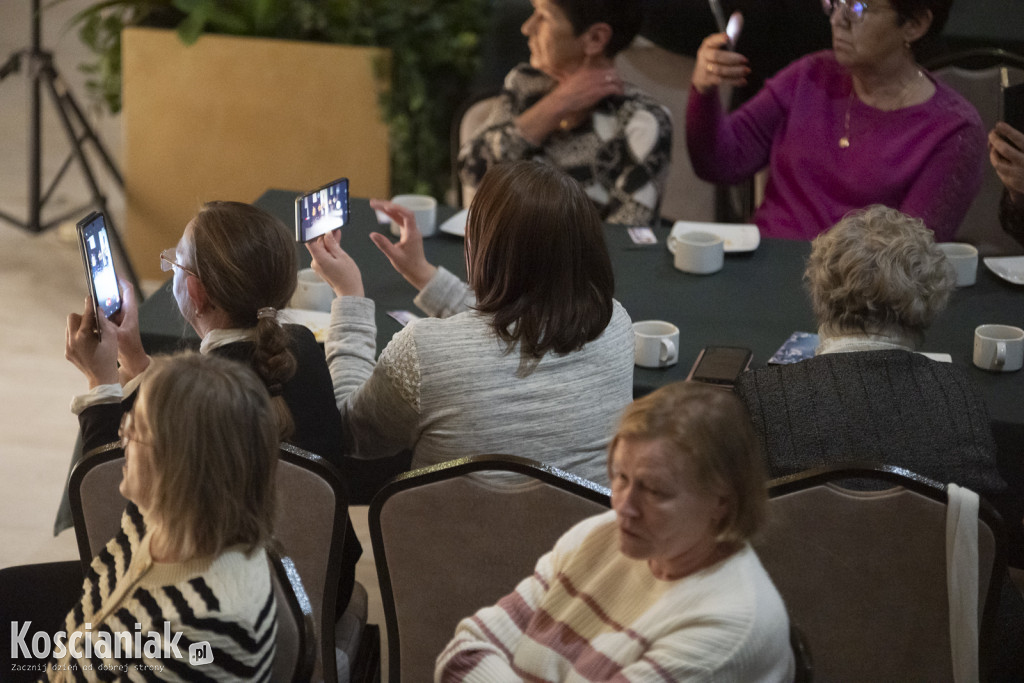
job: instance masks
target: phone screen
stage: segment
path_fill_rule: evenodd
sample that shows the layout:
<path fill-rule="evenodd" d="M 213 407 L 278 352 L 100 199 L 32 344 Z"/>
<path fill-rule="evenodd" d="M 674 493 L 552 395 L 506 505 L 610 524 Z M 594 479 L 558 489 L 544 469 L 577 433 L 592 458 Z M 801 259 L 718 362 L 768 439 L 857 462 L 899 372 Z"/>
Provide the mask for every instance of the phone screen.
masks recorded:
<path fill-rule="evenodd" d="M 733 384 L 738 376 L 747 369 L 753 353 L 748 349 L 740 347 L 710 346 L 705 348 L 694 366 L 690 379 L 717 384 Z"/>
<path fill-rule="evenodd" d="M 108 318 L 120 310 L 122 303 L 104 216 L 102 213 L 93 213 L 77 224 L 84 262 L 97 317 L 101 313 Z"/>
<path fill-rule="evenodd" d="M 348 222 L 349 212 L 348 178 L 341 178 L 321 188 L 302 195 L 296 199 L 296 239 L 301 242 L 307 242 L 343 226 Z"/>

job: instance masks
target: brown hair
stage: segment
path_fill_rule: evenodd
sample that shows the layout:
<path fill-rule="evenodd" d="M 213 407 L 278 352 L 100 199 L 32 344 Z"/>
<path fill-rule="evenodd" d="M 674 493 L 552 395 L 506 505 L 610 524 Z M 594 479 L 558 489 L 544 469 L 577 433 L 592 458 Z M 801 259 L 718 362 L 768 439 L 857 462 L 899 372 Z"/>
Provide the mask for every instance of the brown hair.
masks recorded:
<path fill-rule="evenodd" d="M 224 310 L 237 328 L 255 328 L 255 348 L 252 359 L 253 367 L 273 395 L 282 437 L 286 439 L 293 429 L 293 420 L 281 393 L 283 386 L 295 373 L 297 362 L 290 350 L 290 336 L 274 317 L 258 317 L 258 310 L 268 306 L 279 310 L 286 307 L 296 287 L 297 270 L 293 236 L 279 219 L 256 207 L 238 202 L 215 201 L 205 204 L 192 222 L 192 239 L 187 241 L 192 252 L 187 255 L 187 264 L 194 270 L 214 305 Z"/>
<path fill-rule="evenodd" d="M 578 183 L 555 167 L 535 161 L 514 161 L 495 165 L 485 174 L 469 210 L 466 233 L 468 281 L 477 298 L 476 310 L 493 315 L 493 327 L 500 338 L 512 345 L 518 341 L 525 354 L 540 359 L 546 352 L 569 353 L 600 336 L 612 317 L 614 278 L 598 212 Z"/>
<path fill-rule="evenodd" d="M 147 424 L 145 438 L 151 446 L 155 481 L 150 511 L 161 522 L 169 547 L 187 557 L 217 556 L 229 545 L 244 544 L 249 552 L 265 543 L 271 537 L 275 506 L 275 477 L 279 444 L 270 397 L 264 385 L 247 365 L 225 358 L 189 352 L 154 359 L 142 382 L 138 400 L 144 404 Z"/>
<path fill-rule="evenodd" d="M 943 252 L 936 246 L 932 233 L 921 220 L 880 204 L 850 212 L 828 231 L 814 238 L 805 273 L 805 281 L 821 333 L 833 336 L 852 332 L 910 337 L 915 343 L 920 344 L 926 330 L 945 307 L 955 283 L 955 275 Z"/>
<path fill-rule="evenodd" d="M 763 525 L 767 512 L 766 473 L 757 438 L 747 410 L 742 401 L 730 391 L 688 380 L 667 385 L 635 401 L 625 409 L 618 430 L 609 447 L 609 464 L 619 440 L 664 440 L 680 456 L 674 460 L 676 478 L 693 477 L 701 488 L 724 495 L 729 502 L 729 511 L 721 523 L 717 540 L 724 543 L 739 543 L 747 540 Z"/>

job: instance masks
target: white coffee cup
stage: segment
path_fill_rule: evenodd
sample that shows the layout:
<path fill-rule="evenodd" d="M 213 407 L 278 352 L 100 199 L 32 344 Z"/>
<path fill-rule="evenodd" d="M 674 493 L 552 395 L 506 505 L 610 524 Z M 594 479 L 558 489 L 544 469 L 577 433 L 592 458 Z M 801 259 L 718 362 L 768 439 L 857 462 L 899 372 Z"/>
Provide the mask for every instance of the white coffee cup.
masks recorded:
<path fill-rule="evenodd" d="M 310 268 L 299 270 L 297 277 L 297 286 L 290 302 L 290 307 L 303 309 L 330 312 L 332 301 L 336 295 L 329 284 Z"/>
<path fill-rule="evenodd" d="M 391 201 L 413 212 L 420 233 L 425 237 L 433 236 L 436 231 L 436 214 L 437 200 L 428 195 L 412 194 L 395 195 Z M 392 220 L 390 229 L 393 236 L 400 236 L 400 225 Z"/>
<path fill-rule="evenodd" d="M 724 261 L 724 241 L 722 237 L 708 232 L 698 231 L 690 231 L 670 238 L 674 253 L 674 265 L 676 269 L 693 274 L 712 274 L 722 269 Z"/>
<path fill-rule="evenodd" d="M 957 287 L 963 287 L 975 285 L 978 260 L 978 251 L 972 244 L 952 242 L 938 244 L 939 249 L 942 250 L 954 269 Z"/>
<path fill-rule="evenodd" d="M 635 339 L 635 363 L 640 366 L 654 368 L 674 365 L 678 359 L 678 348 L 680 331 L 675 325 L 662 321 L 641 321 L 633 324 Z"/>
<path fill-rule="evenodd" d="M 976 366 L 984 370 L 1010 372 L 1019 370 L 1024 364 L 1024 330 L 1013 326 L 998 324 L 987 324 L 976 327 L 974 339 L 973 361 Z"/>

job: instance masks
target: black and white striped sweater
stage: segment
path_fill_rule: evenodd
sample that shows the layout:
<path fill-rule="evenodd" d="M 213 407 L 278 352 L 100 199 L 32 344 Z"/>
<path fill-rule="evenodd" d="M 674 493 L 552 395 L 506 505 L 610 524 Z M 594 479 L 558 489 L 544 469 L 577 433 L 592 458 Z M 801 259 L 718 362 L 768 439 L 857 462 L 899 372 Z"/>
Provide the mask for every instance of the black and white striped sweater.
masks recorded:
<path fill-rule="evenodd" d="M 144 681 L 269 681 L 275 652 L 276 608 L 266 554 L 261 548 L 247 556 L 240 547 L 229 548 L 217 557 L 178 563 L 157 563 L 151 558 L 145 522 L 138 508 L 130 502 L 122 517 L 121 530 L 94 559 L 85 579 L 82 599 L 66 617 L 64 647 L 56 644 L 44 681 L 98 681 L 121 680 Z"/>

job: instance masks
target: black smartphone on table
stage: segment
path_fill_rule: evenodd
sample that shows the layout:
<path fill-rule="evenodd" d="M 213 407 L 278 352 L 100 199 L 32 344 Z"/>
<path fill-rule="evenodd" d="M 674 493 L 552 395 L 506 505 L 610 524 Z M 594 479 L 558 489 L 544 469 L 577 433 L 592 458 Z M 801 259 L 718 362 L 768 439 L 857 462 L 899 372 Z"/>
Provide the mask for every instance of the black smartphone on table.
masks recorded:
<path fill-rule="evenodd" d="M 295 199 L 295 218 L 296 240 L 304 243 L 346 225 L 349 219 L 349 182 L 347 178 L 340 178 L 319 188 L 301 195 Z"/>
<path fill-rule="evenodd" d="M 100 212 L 93 212 L 77 223 L 77 230 L 95 315 L 97 320 L 101 314 L 108 318 L 120 311 L 122 303 L 117 274 L 115 268 L 104 214 Z M 95 332 L 99 335 L 98 322 Z"/>
<path fill-rule="evenodd" d="M 725 388 L 732 387 L 739 375 L 748 369 L 752 358 L 752 351 L 744 347 L 722 346 L 709 346 L 702 349 L 688 375 L 687 380 L 699 381 L 721 386 Z"/>

